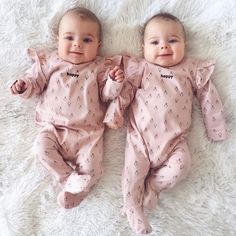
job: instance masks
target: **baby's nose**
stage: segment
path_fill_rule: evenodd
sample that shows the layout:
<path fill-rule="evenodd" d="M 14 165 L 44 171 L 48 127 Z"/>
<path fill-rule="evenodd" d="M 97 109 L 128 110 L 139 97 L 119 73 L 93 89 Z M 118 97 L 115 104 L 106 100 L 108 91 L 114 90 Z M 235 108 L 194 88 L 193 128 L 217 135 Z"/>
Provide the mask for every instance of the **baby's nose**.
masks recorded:
<path fill-rule="evenodd" d="M 76 47 L 81 47 L 81 45 L 80 41 L 76 41 L 72 44 Z"/>
<path fill-rule="evenodd" d="M 162 47 L 161 45 L 161 49 L 167 49 L 169 47 L 167 45 L 163 45 Z"/>
<path fill-rule="evenodd" d="M 167 42 L 163 40 L 163 41 L 160 42 L 160 47 L 163 51 L 163 49 L 167 49 L 168 47 L 168 42 Z"/>

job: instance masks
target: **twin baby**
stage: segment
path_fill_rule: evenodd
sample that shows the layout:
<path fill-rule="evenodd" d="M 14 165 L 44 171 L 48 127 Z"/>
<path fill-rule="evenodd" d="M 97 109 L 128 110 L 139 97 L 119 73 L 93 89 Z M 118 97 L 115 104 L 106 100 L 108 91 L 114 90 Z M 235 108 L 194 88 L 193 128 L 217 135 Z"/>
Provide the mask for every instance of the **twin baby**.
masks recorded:
<path fill-rule="evenodd" d="M 103 144 L 104 122 L 108 127 L 115 128 L 122 127 L 125 109 L 129 106 L 128 122 L 124 169 L 122 175 L 122 187 L 124 203 L 124 210 L 131 228 L 138 233 L 150 233 L 152 229 L 144 213 L 145 208 L 151 209 L 155 206 L 162 191 L 172 188 L 188 174 L 191 163 L 191 158 L 186 140 L 191 124 L 191 118 L 193 97 L 194 93 L 199 100 L 207 133 L 210 140 L 217 141 L 226 139 L 226 132 L 223 106 L 217 91 L 210 78 L 214 68 L 214 62 L 197 60 L 185 57 L 186 39 L 185 29 L 179 19 L 169 13 L 160 13 L 152 17 L 144 26 L 142 47 L 144 58 L 139 59 L 123 56 L 116 56 L 109 58 L 98 57 L 98 50 L 101 43 L 101 24 L 96 16 L 88 9 L 76 7 L 67 11 L 60 20 L 58 28 L 58 50 L 51 53 L 29 49 L 29 54 L 34 62 L 32 66 L 21 79 L 16 80 L 11 87 L 11 93 L 26 98 L 37 96 L 41 97 L 36 109 L 36 122 L 43 127 L 35 142 L 36 155 L 40 161 L 58 181 L 60 189 L 57 199 L 58 204 L 65 208 L 72 208 L 78 206 L 102 175 Z"/>

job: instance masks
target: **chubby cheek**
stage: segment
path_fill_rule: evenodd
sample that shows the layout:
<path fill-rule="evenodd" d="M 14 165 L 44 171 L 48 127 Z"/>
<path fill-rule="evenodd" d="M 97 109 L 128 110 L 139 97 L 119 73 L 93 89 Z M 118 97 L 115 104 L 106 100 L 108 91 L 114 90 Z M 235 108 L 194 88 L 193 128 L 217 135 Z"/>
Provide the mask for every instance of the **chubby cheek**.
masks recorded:
<path fill-rule="evenodd" d="M 149 48 L 145 47 L 144 48 L 143 54 L 145 59 L 149 61 L 154 59 L 154 54 Z"/>
<path fill-rule="evenodd" d="M 93 48 L 89 48 L 87 51 L 87 55 L 92 58 L 95 58 L 97 56 L 98 52 L 98 47 L 91 47 Z"/>
<path fill-rule="evenodd" d="M 67 53 L 69 49 L 69 45 L 68 45 L 64 42 L 59 40 L 58 43 L 58 51 L 59 53 L 64 55 L 65 54 Z"/>
<path fill-rule="evenodd" d="M 177 49 L 175 56 L 176 54 L 176 60 L 181 61 L 183 58 L 185 54 L 185 50 L 183 49 L 179 49 L 178 51 Z"/>
<path fill-rule="evenodd" d="M 185 46 L 184 45 L 181 47 L 179 47 L 175 49 L 177 51 L 175 52 L 179 54 L 177 55 L 183 56 L 185 53 Z"/>

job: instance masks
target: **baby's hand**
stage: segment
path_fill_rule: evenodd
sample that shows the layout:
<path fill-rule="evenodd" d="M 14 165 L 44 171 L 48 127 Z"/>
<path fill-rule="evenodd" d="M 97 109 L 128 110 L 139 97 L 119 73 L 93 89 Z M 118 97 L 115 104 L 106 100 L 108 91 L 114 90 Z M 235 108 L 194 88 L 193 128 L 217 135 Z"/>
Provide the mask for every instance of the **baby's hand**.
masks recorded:
<path fill-rule="evenodd" d="M 123 82 L 124 78 L 123 70 L 118 66 L 115 66 L 114 68 L 110 70 L 109 75 L 111 78 L 113 80 L 120 83 Z"/>
<path fill-rule="evenodd" d="M 11 93 L 15 95 L 16 94 L 22 94 L 27 88 L 26 84 L 23 80 L 19 79 L 20 80 L 16 80 L 10 88 L 11 92 Z"/>

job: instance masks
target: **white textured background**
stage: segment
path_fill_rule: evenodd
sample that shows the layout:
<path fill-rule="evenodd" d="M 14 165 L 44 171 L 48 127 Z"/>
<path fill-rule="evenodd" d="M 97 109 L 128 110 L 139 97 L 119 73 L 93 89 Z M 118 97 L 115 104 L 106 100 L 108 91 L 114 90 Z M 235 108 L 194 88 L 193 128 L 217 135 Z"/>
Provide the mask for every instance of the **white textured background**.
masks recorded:
<path fill-rule="evenodd" d="M 105 134 L 105 154 L 104 158 L 105 174 L 87 198 L 80 206 L 71 210 L 66 210 L 59 208 L 56 202 L 56 184 L 34 158 L 32 154 L 32 145 L 38 130 L 34 123 L 35 100 L 24 101 L 16 97 L 11 96 L 9 92 L 9 85 L 29 67 L 30 62 L 26 55 L 26 48 L 31 47 L 41 47 L 56 48 L 55 39 L 52 29 L 56 24 L 58 17 L 67 9 L 78 5 L 86 7 L 95 12 L 101 20 L 103 25 L 103 45 L 101 51 L 101 55 L 127 54 L 140 55 L 140 39 L 139 30 L 141 25 L 150 17 L 161 10 L 170 12 L 180 18 L 185 25 L 188 36 L 188 47 L 190 55 L 204 59 L 216 59 L 216 69 L 212 78 L 220 93 L 225 107 L 229 136 L 228 140 L 222 143 L 210 143 L 207 139 L 198 103 L 194 100 L 193 121 L 193 127 L 189 137 L 189 143 L 192 153 L 192 170 L 188 178 L 171 191 L 161 195 L 159 205 L 152 211 L 148 213 L 148 217 L 153 227 L 152 235 L 171 236 L 236 236 L 236 230 L 236 68 L 236 0 L 223 0 L 169 0 L 85 0 L 81 1 L 69 0 L 0 0 L 0 159 L 0 236 L 55 236 L 123 236 L 136 235 L 130 231 L 126 218 L 121 216 L 122 197 L 120 182 L 124 156 L 125 134 L 125 128 L 116 131 L 107 130 Z"/>

